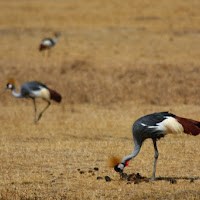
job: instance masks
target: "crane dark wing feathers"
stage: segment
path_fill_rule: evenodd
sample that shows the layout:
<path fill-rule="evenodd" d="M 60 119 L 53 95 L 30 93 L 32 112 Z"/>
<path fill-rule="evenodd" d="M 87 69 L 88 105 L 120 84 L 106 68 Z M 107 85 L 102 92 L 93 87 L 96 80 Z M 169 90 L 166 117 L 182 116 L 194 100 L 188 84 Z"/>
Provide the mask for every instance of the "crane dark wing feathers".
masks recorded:
<path fill-rule="evenodd" d="M 167 112 L 161 112 L 159 113 L 153 113 L 142 117 L 135 121 L 135 122 L 132 129 L 134 137 L 138 139 L 136 140 L 139 141 L 142 143 L 145 139 L 150 138 L 160 139 L 160 138 L 165 136 L 165 132 L 162 132 L 162 131 L 155 128 L 150 128 L 148 127 L 158 126 L 156 125 L 166 119 L 166 117 L 175 117 L 175 115 L 171 113 Z"/>
<path fill-rule="evenodd" d="M 173 114 L 168 112 L 160 112 L 158 113 L 153 113 L 145 116 L 138 119 L 137 122 L 141 124 L 142 123 L 147 125 L 148 126 L 154 126 L 158 123 L 162 122 L 166 117 L 173 117 L 177 116 Z"/>
<path fill-rule="evenodd" d="M 28 97 L 30 95 L 30 91 L 28 90 L 26 89 L 28 88 L 23 88 L 25 87 L 21 88 L 21 93 L 23 97 Z"/>
<path fill-rule="evenodd" d="M 27 82 L 23 84 L 22 84 L 21 88 L 21 92 L 24 96 L 28 96 L 31 92 L 32 91 L 37 91 L 41 89 L 41 87 L 48 89 L 49 88 L 45 85 L 39 82 L 35 81 L 31 82 Z"/>
<path fill-rule="evenodd" d="M 159 123 L 160 123 L 168 117 L 172 117 L 176 119 L 179 124 L 181 124 L 185 133 L 190 134 L 195 136 L 200 134 L 200 122 L 190 119 L 179 117 L 171 113 L 167 112 L 161 112 L 159 113 L 155 113 L 144 116 L 138 119 L 133 125 L 133 133 L 135 137 L 139 137 L 137 139 L 142 141 L 147 138 L 153 138 L 160 139 L 160 137 L 164 137 L 167 132 L 166 133 L 165 129 L 158 129 L 155 127 L 159 127 Z"/>

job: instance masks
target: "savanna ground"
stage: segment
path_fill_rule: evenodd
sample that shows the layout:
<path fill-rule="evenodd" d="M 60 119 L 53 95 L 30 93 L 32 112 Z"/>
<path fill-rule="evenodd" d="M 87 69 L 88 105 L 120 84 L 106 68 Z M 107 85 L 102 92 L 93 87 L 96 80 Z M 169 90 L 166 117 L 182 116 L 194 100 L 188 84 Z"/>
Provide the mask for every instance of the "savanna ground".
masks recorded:
<path fill-rule="evenodd" d="M 157 167 L 157 180 L 153 182 L 143 182 L 136 184 L 130 181 L 120 179 L 119 175 L 107 165 L 109 158 L 113 156 L 122 157 L 129 154 L 133 151 L 133 145 L 131 131 L 132 124 L 137 118 L 152 112 L 169 111 L 180 116 L 200 120 L 200 93 L 199 89 L 200 81 L 200 2 L 196 0 L 192 1 L 172 0 L 164 1 L 118 0 L 106 1 L 90 0 L 86 1 L 80 0 L 55 0 L 8 1 L 0 0 L 0 27 L 0 75 L 1 83 L 0 106 L 0 125 L 1 129 L 0 138 L 0 199 L 176 199 L 200 199 L 200 140 L 199 136 L 194 137 L 182 134 L 178 135 L 169 135 L 157 143 L 160 154 Z M 23 82 L 34 80 L 41 81 L 62 94 L 63 99 L 61 104 L 53 103 L 36 126 L 33 122 L 34 118 L 33 102 L 27 99 L 15 99 L 8 91 L 4 91 L 7 81 L 11 77 L 15 78 L 17 91 Z M 150 178 L 153 169 L 154 151 L 151 139 L 147 140 L 144 144 L 140 153 L 125 169 L 126 174 L 139 173 L 143 176 Z M 54 31 L 62 32 L 58 44 L 51 50 L 49 58 L 37 50 L 40 42 L 44 37 L 51 37 Z M 38 98 L 37 102 L 40 110 L 45 106 L 45 102 Z M 112 180 L 107 183 L 104 176 L 109 176 Z"/>

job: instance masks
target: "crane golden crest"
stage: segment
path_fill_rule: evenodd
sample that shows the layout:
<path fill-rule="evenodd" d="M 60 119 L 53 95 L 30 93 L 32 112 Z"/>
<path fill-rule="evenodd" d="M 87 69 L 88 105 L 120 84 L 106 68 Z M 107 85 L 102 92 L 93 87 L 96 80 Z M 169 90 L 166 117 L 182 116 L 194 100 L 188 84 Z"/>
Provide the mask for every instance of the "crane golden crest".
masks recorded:
<path fill-rule="evenodd" d="M 14 85 L 15 85 L 15 83 L 14 78 L 10 78 L 8 81 L 9 84 Z"/>
<path fill-rule="evenodd" d="M 113 156 L 109 158 L 108 163 L 109 168 L 110 167 L 114 167 L 118 164 L 120 163 L 121 159 L 121 158 L 114 156 Z"/>

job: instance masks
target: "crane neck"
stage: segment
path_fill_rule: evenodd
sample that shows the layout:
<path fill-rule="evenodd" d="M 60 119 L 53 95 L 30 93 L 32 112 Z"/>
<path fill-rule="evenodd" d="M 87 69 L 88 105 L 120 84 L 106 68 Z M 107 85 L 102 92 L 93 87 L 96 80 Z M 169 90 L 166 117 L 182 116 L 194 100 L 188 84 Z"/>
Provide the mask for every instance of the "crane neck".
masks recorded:
<path fill-rule="evenodd" d="M 13 86 L 12 91 L 12 95 L 17 98 L 22 98 L 21 92 L 17 93 L 15 89 L 15 86 Z"/>
<path fill-rule="evenodd" d="M 134 149 L 133 153 L 127 156 L 122 159 L 121 163 L 125 163 L 124 164 L 128 161 L 132 159 L 137 156 L 140 151 L 141 147 L 142 144 L 138 143 L 135 139 L 134 141 Z"/>
<path fill-rule="evenodd" d="M 58 41 L 58 39 L 59 35 L 55 35 L 54 43 L 55 45 Z"/>

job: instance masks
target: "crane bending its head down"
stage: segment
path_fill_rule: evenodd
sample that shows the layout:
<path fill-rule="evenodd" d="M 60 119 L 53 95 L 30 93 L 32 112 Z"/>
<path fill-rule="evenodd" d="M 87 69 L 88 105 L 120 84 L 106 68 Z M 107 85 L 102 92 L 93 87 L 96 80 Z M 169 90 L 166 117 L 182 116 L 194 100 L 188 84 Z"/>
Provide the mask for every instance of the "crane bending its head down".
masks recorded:
<path fill-rule="evenodd" d="M 54 33 L 55 38 L 54 39 L 48 38 L 43 39 L 40 44 L 39 47 L 39 51 L 47 50 L 51 48 L 56 45 L 57 41 L 58 43 L 58 37 L 62 34 L 55 32 L 57 33 Z"/>
<path fill-rule="evenodd" d="M 147 115 L 136 120 L 134 124 L 133 125 L 132 130 L 134 145 L 134 149 L 133 153 L 123 158 L 120 163 L 119 163 L 114 167 L 115 171 L 120 172 L 118 173 L 122 174 L 124 167 L 127 166 L 130 160 L 137 156 L 145 139 L 150 138 L 153 140 L 153 143 L 155 151 L 155 158 L 152 177 L 151 176 L 151 180 L 155 180 L 155 178 L 156 166 L 159 153 L 158 153 L 156 141 L 161 138 L 168 134 L 173 133 L 178 133 L 182 132 L 195 136 L 199 134 L 200 134 L 200 122 L 190 119 L 179 117 L 171 113 L 167 112 L 162 112 L 158 113 L 155 113 Z"/>
<path fill-rule="evenodd" d="M 10 89 L 11 90 L 14 97 L 19 98 L 29 98 L 33 99 L 34 106 L 35 110 L 35 123 L 37 123 L 40 119 L 45 111 L 50 105 L 51 104 L 50 100 L 53 100 L 60 103 L 62 98 L 60 94 L 53 90 L 49 88 L 45 85 L 41 83 L 36 81 L 30 82 L 26 82 L 22 84 L 20 89 L 18 93 L 15 90 L 15 84 L 13 79 L 10 79 L 7 85 L 6 89 Z M 46 107 L 42 110 L 37 119 L 37 108 L 35 100 L 35 98 L 41 98 L 44 100 L 48 103 Z"/>

